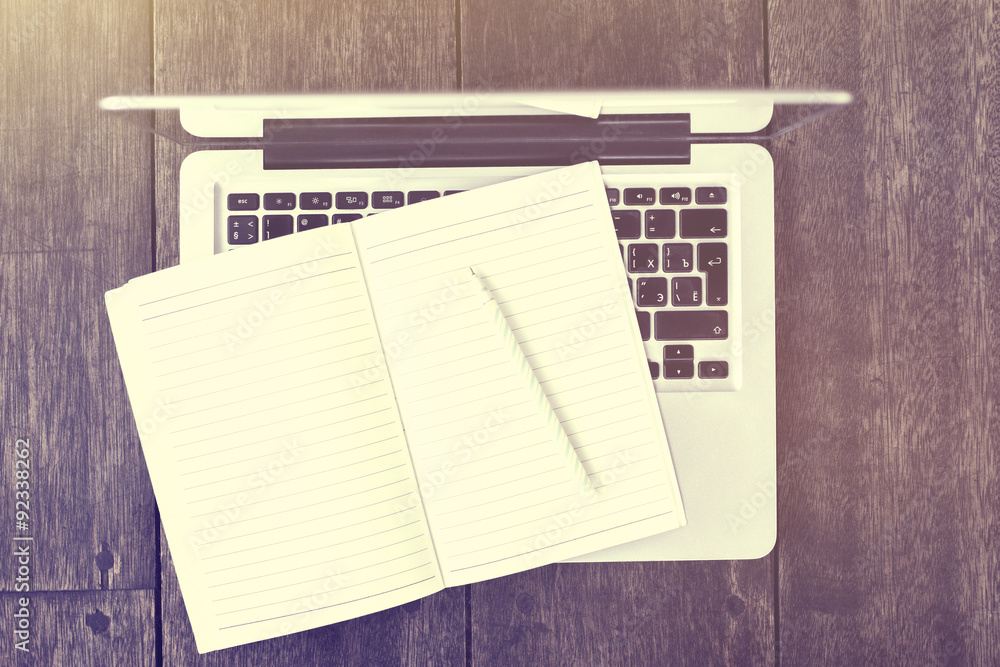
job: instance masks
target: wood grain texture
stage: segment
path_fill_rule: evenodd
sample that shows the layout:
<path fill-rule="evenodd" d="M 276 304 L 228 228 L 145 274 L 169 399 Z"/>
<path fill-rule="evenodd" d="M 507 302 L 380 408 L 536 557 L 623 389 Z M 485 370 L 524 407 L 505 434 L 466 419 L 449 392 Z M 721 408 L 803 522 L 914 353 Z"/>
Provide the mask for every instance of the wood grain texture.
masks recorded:
<path fill-rule="evenodd" d="M 613 88 L 655 88 L 760 87 L 764 84 L 763 8 L 757 3 L 722 0 L 702 1 L 690 0 L 603 2 L 596 0 L 551 0 L 504 2 L 489 0 L 461 0 L 461 68 L 464 87 L 508 89 Z"/>
<path fill-rule="evenodd" d="M 272 2 L 254 0 L 243 2 L 154 2 L 155 89 L 157 94 L 202 94 L 281 93 L 451 90 L 456 84 L 454 6 L 449 0 L 376 0 L 339 0 L 332 2 Z M 164 140 L 156 140 L 157 268 L 177 264 L 177 172 L 187 151 Z M 157 119 L 161 126 L 177 131 L 164 114 Z"/>
<path fill-rule="evenodd" d="M 134 667 L 150 667 L 156 664 L 154 614 L 155 590 L 117 590 L 111 591 L 51 592 L 30 594 L 27 653 L 14 647 L 16 642 L 24 641 L 14 635 L 14 613 L 21 608 L 19 600 L 24 594 L 0 593 L 0 612 L 8 627 L 0 636 L 0 654 L 4 665 L 14 666 L 43 665 L 92 665 Z"/>
<path fill-rule="evenodd" d="M 472 664 L 658 665 L 673 664 L 762 664 L 774 661 L 773 592 L 773 560 L 770 556 L 759 561 L 703 563 L 585 564 L 556 565 L 472 586 Z M 607 3 L 584 0 L 545 0 L 541 2 L 496 3 L 489 0 L 463 0 L 461 5 L 462 73 L 465 89 L 701 87 L 760 87 L 764 85 L 763 17 L 761 4 L 728 2 L 639 2 Z"/>
<path fill-rule="evenodd" d="M 278 638 L 200 655 L 195 647 L 194 638 L 172 564 L 167 553 L 164 574 L 162 605 L 164 661 L 165 665 L 273 667 L 289 665 L 350 665 L 461 665 L 465 660 L 464 588 L 453 588 L 399 607 L 348 621 Z"/>
<path fill-rule="evenodd" d="M 302 2 L 274 3 L 260 1 L 217 3 L 156 1 L 154 9 L 156 92 L 160 94 L 197 93 L 249 93 L 435 90 L 454 89 L 456 81 L 454 4 L 448 0 Z M 463 589 L 448 591 L 404 607 L 280 639 L 198 656 L 175 576 L 163 538 L 163 664 L 306 665 L 461 664 L 465 659 L 465 606 Z M 177 173 L 188 150 L 158 139 L 156 143 L 157 268 L 177 264 Z M 162 115 L 157 120 L 161 128 L 169 127 L 170 119 Z"/>
<path fill-rule="evenodd" d="M 984 3 L 930 0 L 905 4 L 882 0 L 824 4 L 776 0 L 770 3 L 771 82 L 777 87 L 835 87 L 853 91 L 858 99 L 851 108 L 775 142 L 779 324 L 778 328 L 780 655 L 782 664 L 997 664 L 1000 660 L 1000 573 L 998 569 L 998 466 L 997 279 L 998 243 L 996 196 L 998 38 L 995 15 Z"/>
<path fill-rule="evenodd" d="M 3 379 L 0 484 L 2 516 L 0 539 L 8 545 L 14 532 L 13 450 L 16 437 L 31 439 L 30 513 L 29 530 L 40 555 L 32 563 L 33 590 L 74 590 L 154 587 L 155 583 L 155 512 L 105 312 L 103 293 L 150 269 L 150 142 L 100 114 L 96 100 L 107 94 L 149 91 L 149 14 L 141 4 L 54 0 L 0 3 L 0 168 L 0 375 Z M 0 589 L 12 590 L 15 562 L 0 557 Z M 55 632 L 45 637 L 46 650 L 60 651 L 60 637 Z M 76 597 L 58 603 L 70 614 Z"/>
<path fill-rule="evenodd" d="M 735 565 L 728 562 L 700 563 L 642 563 L 558 564 L 474 585 L 472 603 L 472 665 L 646 665 L 765 664 L 773 662 L 772 585 L 770 558 Z"/>

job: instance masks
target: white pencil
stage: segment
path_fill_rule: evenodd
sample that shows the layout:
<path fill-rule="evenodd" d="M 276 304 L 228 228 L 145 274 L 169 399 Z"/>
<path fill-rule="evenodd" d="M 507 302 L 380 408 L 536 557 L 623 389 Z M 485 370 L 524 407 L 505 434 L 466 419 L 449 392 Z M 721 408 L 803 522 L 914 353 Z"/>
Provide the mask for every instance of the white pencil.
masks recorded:
<path fill-rule="evenodd" d="M 559 445 L 566 463 L 580 482 L 582 491 L 589 493 L 596 492 L 581 461 L 531 367 L 528 363 L 502 312 L 497 304 L 489 287 L 481 275 L 470 266 L 473 282 L 481 290 L 483 307 L 492 321 L 504 347 L 509 352 L 525 382 L 530 388 L 539 410 L 545 414 L 554 439 Z"/>

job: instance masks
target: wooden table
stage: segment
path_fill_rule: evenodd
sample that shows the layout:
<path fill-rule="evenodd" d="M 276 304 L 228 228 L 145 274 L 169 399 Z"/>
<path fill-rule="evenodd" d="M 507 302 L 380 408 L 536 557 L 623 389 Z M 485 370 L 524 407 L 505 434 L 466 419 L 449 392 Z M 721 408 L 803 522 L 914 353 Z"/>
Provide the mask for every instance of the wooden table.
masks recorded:
<path fill-rule="evenodd" d="M 15 649 L 17 556 L 0 556 L 0 663 L 49 665 L 568 664 L 1000 664 L 1000 452 L 1000 306 L 1000 235 L 995 220 L 1000 159 L 1000 31 L 989 3 L 960 0 L 757 0 L 637 0 L 603 3 L 596 0 L 366 0 L 328 2 L 73 0 L 5 0 L 0 6 L 0 225 L 0 367 L 3 402 L 0 537 L 15 548 L 15 442 L 28 437 L 31 453 L 30 656 Z M 110 94 L 624 87 L 768 87 L 844 88 L 858 96 L 855 105 L 774 142 L 777 244 L 778 544 L 772 554 L 757 561 L 558 565 L 442 593 L 391 611 L 264 643 L 198 657 L 159 521 L 105 314 L 102 293 L 133 277 L 177 263 L 177 169 L 183 150 L 101 116 L 95 101 Z"/>

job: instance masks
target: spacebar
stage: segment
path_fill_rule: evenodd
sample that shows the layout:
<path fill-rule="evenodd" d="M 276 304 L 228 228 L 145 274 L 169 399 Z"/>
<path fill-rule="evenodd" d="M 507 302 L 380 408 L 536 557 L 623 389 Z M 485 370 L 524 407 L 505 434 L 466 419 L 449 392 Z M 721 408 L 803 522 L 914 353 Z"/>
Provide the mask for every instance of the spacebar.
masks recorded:
<path fill-rule="evenodd" d="M 726 339 L 728 335 L 728 312 L 724 310 L 671 310 L 654 313 L 654 339 L 659 340 L 716 339 Z"/>

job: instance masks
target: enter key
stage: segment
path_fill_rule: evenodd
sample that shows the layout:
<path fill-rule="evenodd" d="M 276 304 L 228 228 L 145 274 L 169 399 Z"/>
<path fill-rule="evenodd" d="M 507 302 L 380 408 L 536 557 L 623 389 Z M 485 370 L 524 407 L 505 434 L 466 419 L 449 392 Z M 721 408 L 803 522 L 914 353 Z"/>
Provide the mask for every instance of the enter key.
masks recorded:
<path fill-rule="evenodd" d="M 698 270 L 705 273 L 705 304 L 711 306 L 723 306 L 728 304 L 728 266 L 727 245 L 723 243 L 703 243 L 698 245 Z"/>

